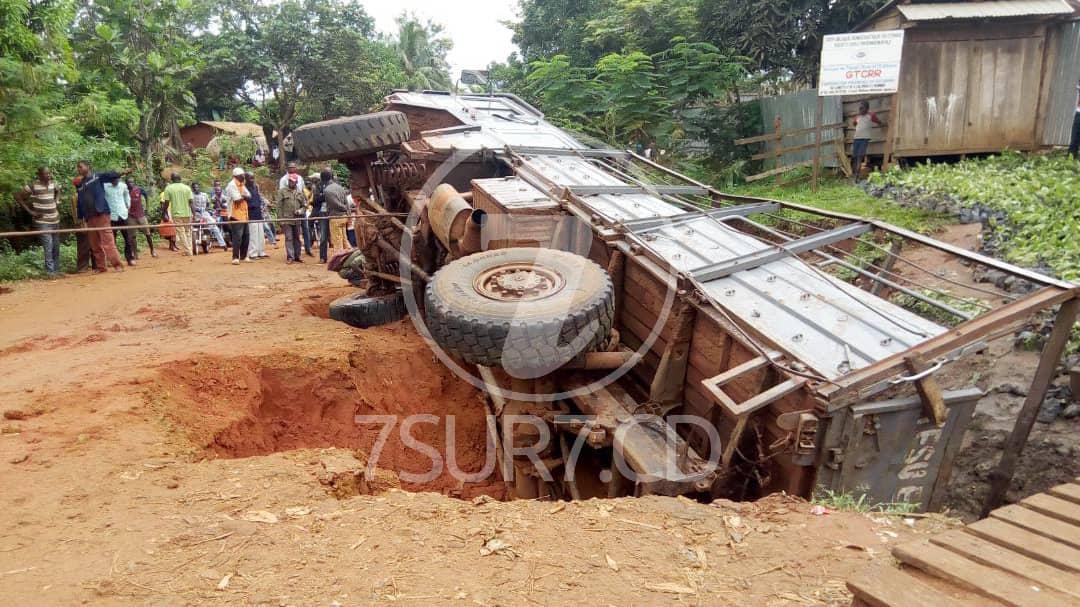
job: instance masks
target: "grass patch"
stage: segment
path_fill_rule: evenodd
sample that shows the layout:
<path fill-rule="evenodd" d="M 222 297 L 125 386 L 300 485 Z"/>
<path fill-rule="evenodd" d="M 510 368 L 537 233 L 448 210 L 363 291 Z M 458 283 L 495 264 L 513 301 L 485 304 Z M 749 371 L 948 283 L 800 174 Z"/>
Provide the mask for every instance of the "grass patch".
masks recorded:
<path fill-rule="evenodd" d="M 0 241 L 0 282 L 8 282 L 29 279 L 44 278 L 48 275 L 45 270 L 43 249 L 39 246 L 33 246 L 18 252 L 13 251 L 8 240 Z M 70 243 L 62 243 L 60 249 L 60 272 L 74 272 L 76 267 L 77 253 L 75 241 L 71 239 Z"/>
<path fill-rule="evenodd" d="M 767 198 L 796 203 L 821 209 L 884 221 L 919 233 L 931 233 L 949 222 L 949 218 L 944 215 L 897 204 L 888 200 L 872 196 L 846 179 L 829 177 L 821 180 L 818 191 L 814 193 L 808 181 L 778 186 L 770 179 L 750 184 L 736 185 L 729 189 L 732 194 Z M 799 214 L 806 218 L 814 216 Z"/>
<path fill-rule="evenodd" d="M 820 490 L 812 500 L 813 504 L 820 505 L 835 511 L 870 513 L 909 514 L 917 511 L 919 505 L 910 503 L 873 503 L 865 493 L 858 494 L 852 493 L 840 493 L 829 490 Z"/>

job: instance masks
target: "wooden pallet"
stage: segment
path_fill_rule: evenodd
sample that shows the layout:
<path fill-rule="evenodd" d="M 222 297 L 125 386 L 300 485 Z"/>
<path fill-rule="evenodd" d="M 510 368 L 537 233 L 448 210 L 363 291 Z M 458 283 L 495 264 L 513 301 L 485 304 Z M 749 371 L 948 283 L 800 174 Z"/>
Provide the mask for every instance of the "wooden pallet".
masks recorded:
<path fill-rule="evenodd" d="M 1016 504 L 995 510 L 988 518 L 961 529 L 952 530 L 925 540 L 897 546 L 892 553 L 901 563 L 901 568 L 879 567 L 863 573 L 846 584 L 854 596 L 852 607 L 978 607 L 996 605 L 1019 607 L 1080 606 L 1080 478 L 1073 482 L 1027 498 Z"/>

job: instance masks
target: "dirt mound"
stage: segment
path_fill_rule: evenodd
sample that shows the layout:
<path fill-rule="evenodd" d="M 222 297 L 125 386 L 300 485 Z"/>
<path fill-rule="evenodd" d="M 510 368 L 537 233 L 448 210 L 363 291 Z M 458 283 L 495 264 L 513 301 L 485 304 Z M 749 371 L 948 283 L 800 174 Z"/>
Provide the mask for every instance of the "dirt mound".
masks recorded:
<path fill-rule="evenodd" d="M 451 463 L 464 473 L 477 473 L 487 468 L 486 409 L 480 393 L 436 363 L 421 339 L 411 332 L 385 328 L 356 334 L 356 348 L 341 358 L 307 356 L 297 353 L 233 357 L 206 357 L 170 364 L 161 374 L 165 413 L 210 458 L 240 458 L 308 448 L 338 447 L 357 451 L 359 459 L 402 476 L 400 487 L 409 490 L 435 491 L 467 498 L 481 493 L 502 498 L 502 487 L 494 473 L 478 483 L 462 483 L 451 474 Z M 356 416 L 382 416 L 359 424 Z"/>

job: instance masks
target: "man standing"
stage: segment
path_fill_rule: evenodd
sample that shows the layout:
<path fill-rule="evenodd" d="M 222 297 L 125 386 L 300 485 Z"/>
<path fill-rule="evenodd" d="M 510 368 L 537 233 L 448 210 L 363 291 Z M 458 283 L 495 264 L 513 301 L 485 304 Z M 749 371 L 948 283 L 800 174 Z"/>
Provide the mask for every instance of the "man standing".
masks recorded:
<path fill-rule="evenodd" d="M 129 177 L 126 181 L 130 197 L 130 207 L 128 215 L 128 226 L 136 228 L 129 232 L 133 237 L 132 246 L 134 257 L 137 261 L 139 257 L 138 244 L 138 234 L 143 233 L 152 257 L 157 257 L 154 247 L 152 233 L 147 219 L 143 202 L 146 192 Z"/>
<path fill-rule="evenodd" d="M 248 259 L 261 259 L 269 257 L 265 251 L 265 236 L 263 228 L 263 201 L 257 184 L 252 173 L 245 173 L 245 185 L 250 195 L 248 202 L 248 217 L 251 222 L 248 226 L 249 240 Z"/>
<path fill-rule="evenodd" d="M 171 182 L 165 189 L 163 193 L 169 205 L 169 214 L 175 225 L 177 236 L 177 242 L 181 253 L 185 256 L 190 256 L 194 254 L 193 248 L 192 229 L 191 225 L 193 214 L 192 204 L 194 196 L 192 189 L 181 181 L 181 174 L 174 172 L 171 176 Z"/>
<path fill-rule="evenodd" d="M 326 207 L 325 192 L 326 182 L 322 181 L 321 174 L 312 175 L 313 207 L 311 217 L 316 218 L 313 222 L 313 233 L 312 238 L 318 241 L 320 263 L 327 263 L 328 248 L 330 239 L 328 213 Z"/>
<path fill-rule="evenodd" d="M 300 181 L 299 189 L 303 190 L 307 202 L 307 206 L 305 212 L 305 218 L 302 224 L 303 235 L 305 252 L 307 256 L 313 256 L 312 249 L 312 245 L 314 241 L 314 225 L 317 219 L 312 219 L 315 215 L 315 194 L 314 190 L 316 186 L 317 180 L 311 180 L 305 188 L 303 179 L 298 177 Z"/>
<path fill-rule="evenodd" d="M 295 176 L 298 181 L 297 189 L 302 192 L 305 187 L 305 181 L 299 174 L 298 165 L 295 161 L 287 162 L 286 174 L 279 179 L 279 190 L 287 189 L 288 181 L 291 177 Z"/>
<path fill-rule="evenodd" d="M 124 267 L 117 249 L 110 224 L 110 210 L 103 185 L 125 174 L 129 171 L 98 173 L 93 171 L 89 162 L 84 160 L 77 163 L 77 172 L 82 178 L 78 193 L 77 209 L 79 218 L 85 221 L 88 228 L 95 228 L 88 236 L 91 252 L 94 259 L 95 271 L 99 273 L 107 271 L 106 266 L 112 267 L 117 271 L 123 271 Z"/>
<path fill-rule="evenodd" d="M 89 235 L 85 232 L 80 232 L 76 234 L 76 273 L 80 273 L 88 271 L 92 269 L 97 269 L 91 250 L 89 242 Z M 74 220 L 75 228 L 87 228 L 86 222 L 79 217 L 78 205 L 79 195 L 78 191 L 80 188 L 83 178 L 80 174 L 71 180 L 75 190 L 72 195 L 71 206 L 71 215 Z"/>
<path fill-rule="evenodd" d="M 126 183 L 118 177 L 104 185 L 105 193 L 109 204 L 111 225 L 119 230 L 124 239 L 124 257 L 130 267 L 135 265 L 133 248 L 134 234 L 124 229 L 127 225 L 130 206 L 130 195 Z M 118 233 L 114 231 L 114 240 Z"/>
<path fill-rule="evenodd" d="M 852 156 L 853 156 L 852 170 L 855 183 L 861 179 L 861 169 L 866 156 L 874 125 L 885 126 L 875 113 L 869 111 L 869 102 L 864 100 L 859 103 L 859 110 L 853 121 L 855 130 L 853 140 Z"/>
<path fill-rule="evenodd" d="M 32 216 L 35 230 L 42 232 L 39 237 L 44 253 L 45 272 L 51 277 L 58 275 L 60 271 L 60 235 L 53 233 L 59 226 L 58 204 L 60 192 L 59 186 L 53 181 L 49 168 L 42 166 L 37 169 L 36 179 L 16 194 L 16 199 Z"/>
<path fill-rule="evenodd" d="M 324 169 L 320 174 L 325 204 L 325 209 L 327 216 L 335 218 L 327 220 L 329 228 L 321 245 L 321 252 L 326 251 L 326 241 L 332 242 L 334 255 L 349 249 L 346 232 L 348 220 L 345 216 L 349 214 L 348 193 L 345 188 L 335 181 L 332 172 L 328 169 Z M 323 253 L 324 261 L 328 254 Z"/>
<path fill-rule="evenodd" d="M 224 196 L 227 202 L 227 210 L 228 220 L 235 223 L 230 224 L 233 254 L 232 259 L 232 264 L 237 265 L 243 260 L 249 262 L 253 261 L 247 257 L 249 245 L 248 206 L 251 195 L 246 186 L 246 177 L 244 169 L 236 166 L 233 170 L 233 178 L 226 187 L 224 191 Z"/>
<path fill-rule="evenodd" d="M 299 176 L 295 175 L 287 177 L 287 187 L 277 191 L 275 195 L 275 204 L 279 219 L 285 220 L 302 218 L 306 207 L 306 198 L 303 192 L 298 187 Z M 283 223 L 282 227 L 286 253 L 286 263 L 302 262 L 300 255 L 300 237 L 301 225 L 300 221 Z"/>
<path fill-rule="evenodd" d="M 1069 147 L 1069 153 L 1073 158 L 1077 157 L 1078 151 L 1080 151 L 1080 81 L 1078 81 L 1077 88 L 1077 99 L 1072 129 L 1070 146 Z"/>

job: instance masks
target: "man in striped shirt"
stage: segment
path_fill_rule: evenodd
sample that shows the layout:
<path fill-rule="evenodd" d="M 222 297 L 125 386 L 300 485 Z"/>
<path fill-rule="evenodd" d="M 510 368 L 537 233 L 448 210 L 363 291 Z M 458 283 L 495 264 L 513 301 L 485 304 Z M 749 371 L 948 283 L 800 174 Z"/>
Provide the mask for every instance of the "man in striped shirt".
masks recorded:
<path fill-rule="evenodd" d="M 58 275 L 60 271 L 60 236 L 51 232 L 57 230 L 60 222 L 58 208 L 60 189 L 52 178 L 50 170 L 42 165 L 37 172 L 37 178 L 15 195 L 16 199 L 33 216 L 35 229 L 43 233 L 39 237 L 44 250 L 45 270 L 50 277 Z"/>

